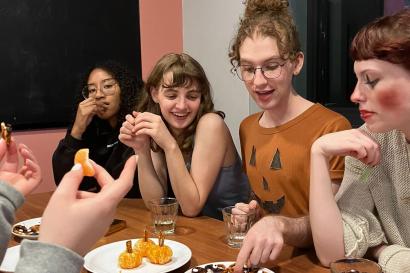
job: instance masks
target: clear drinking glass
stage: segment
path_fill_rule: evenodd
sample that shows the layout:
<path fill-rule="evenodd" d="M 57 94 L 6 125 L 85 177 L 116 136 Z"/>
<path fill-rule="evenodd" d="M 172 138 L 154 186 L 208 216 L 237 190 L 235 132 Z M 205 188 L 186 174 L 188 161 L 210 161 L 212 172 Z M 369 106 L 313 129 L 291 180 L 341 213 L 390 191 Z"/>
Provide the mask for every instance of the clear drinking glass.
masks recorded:
<path fill-rule="evenodd" d="M 233 248 L 241 248 L 243 240 L 246 234 L 255 221 L 256 217 L 254 210 L 248 213 L 241 212 L 237 212 L 233 211 L 234 206 L 230 206 L 223 208 L 222 212 L 225 225 L 226 235 L 228 245 Z"/>
<path fill-rule="evenodd" d="M 154 199 L 149 201 L 149 208 L 151 212 L 152 223 L 156 233 L 162 232 L 164 234 L 173 234 L 175 231 L 176 222 L 179 206 L 176 198 L 164 197 L 165 198 Z"/>

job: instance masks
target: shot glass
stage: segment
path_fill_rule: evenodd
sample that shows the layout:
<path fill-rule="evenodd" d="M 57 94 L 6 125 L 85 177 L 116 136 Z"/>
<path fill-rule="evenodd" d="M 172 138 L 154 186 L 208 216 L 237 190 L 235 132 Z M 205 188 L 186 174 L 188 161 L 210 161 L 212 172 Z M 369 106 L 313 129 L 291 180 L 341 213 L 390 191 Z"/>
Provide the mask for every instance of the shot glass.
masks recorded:
<path fill-rule="evenodd" d="M 254 223 L 256 219 L 255 212 L 244 213 L 244 212 L 237 213 L 233 212 L 234 206 L 230 206 L 223 208 L 222 212 L 225 225 L 226 235 L 227 242 L 230 247 L 235 248 L 241 248 L 243 240 L 246 234 L 250 228 Z"/>
<path fill-rule="evenodd" d="M 149 208 L 151 212 L 152 224 L 156 233 L 162 232 L 164 234 L 174 234 L 175 230 L 177 215 L 179 207 L 177 200 L 175 198 L 163 197 L 165 198 L 154 199 L 149 201 Z"/>

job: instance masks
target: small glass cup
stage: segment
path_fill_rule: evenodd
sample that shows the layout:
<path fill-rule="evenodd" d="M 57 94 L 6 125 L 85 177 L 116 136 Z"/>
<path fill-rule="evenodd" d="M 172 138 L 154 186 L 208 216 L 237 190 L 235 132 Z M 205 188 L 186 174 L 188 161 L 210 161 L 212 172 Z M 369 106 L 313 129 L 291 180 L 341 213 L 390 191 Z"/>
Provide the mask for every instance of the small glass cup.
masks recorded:
<path fill-rule="evenodd" d="M 173 234 L 175 231 L 176 222 L 179 205 L 176 198 L 164 197 L 163 198 L 155 199 L 149 201 L 149 208 L 151 212 L 152 224 L 156 233 L 162 232 L 164 234 Z"/>
<path fill-rule="evenodd" d="M 331 273 L 382 273 L 382 270 L 380 266 L 375 262 L 362 258 L 346 258 L 344 259 L 338 260 L 332 263 L 331 263 L 330 267 Z"/>
<path fill-rule="evenodd" d="M 228 245 L 233 248 L 241 248 L 243 240 L 250 227 L 254 224 L 256 219 L 256 215 L 254 211 L 250 211 L 249 213 L 240 212 L 236 213 L 236 212 L 232 210 L 236 207 L 233 206 L 229 206 L 222 209 L 223 219 L 225 224 L 226 236 Z"/>

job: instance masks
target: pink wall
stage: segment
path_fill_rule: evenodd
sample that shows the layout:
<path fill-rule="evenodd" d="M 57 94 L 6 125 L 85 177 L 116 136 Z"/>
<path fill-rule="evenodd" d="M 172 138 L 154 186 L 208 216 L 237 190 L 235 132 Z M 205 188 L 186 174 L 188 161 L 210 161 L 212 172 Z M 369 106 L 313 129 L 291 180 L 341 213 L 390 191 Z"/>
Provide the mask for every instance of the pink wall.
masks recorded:
<path fill-rule="evenodd" d="M 140 16 L 141 48 L 142 70 L 143 78 L 146 79 L 153 66 L 160 57 L 166 53 L 173 52 L 181 52 L 183 47 L 182 26 L 182 0 L 140 0 Z"/>
<path fill-rule="evenodd" d="M 146 78 L 158 58 L 164 54 L 170 52 L 182 52 L 182 0 L 140 0 L 140 17 L 141 47 L 142 69 L 144 79 Z M 55 189 L 55 185 L 52 173 L 51 158 L 53 152 L 57 146 L 59 140 L 63 138 L 65 134 L 65 129 L 54 129 L 50 130 L 42 130 L 15 132 L 13 135 L 17 142 L 21 142 L 26 144 L 32 149 L 38 160 L 43 172 L 43 182 L 35 192 L 41 192 L 50 191 Z"/>
<path fill-rule="evenodd" d="M 35 192 L 44 192 L 56 189 L 55 186 L 52 170 L 51 158 L 54 151 L 58 144 L 59 140 L 63 138 L 65 134 L 66 129 L 55 129 L 53 130 L 41 130 L 18 132 L 13 133 L 15 140 L 19 143 L 24 143 L 32 150 L 38 161 L 42 170 L 43 177 L 43 181 L 40 185 Z"/>

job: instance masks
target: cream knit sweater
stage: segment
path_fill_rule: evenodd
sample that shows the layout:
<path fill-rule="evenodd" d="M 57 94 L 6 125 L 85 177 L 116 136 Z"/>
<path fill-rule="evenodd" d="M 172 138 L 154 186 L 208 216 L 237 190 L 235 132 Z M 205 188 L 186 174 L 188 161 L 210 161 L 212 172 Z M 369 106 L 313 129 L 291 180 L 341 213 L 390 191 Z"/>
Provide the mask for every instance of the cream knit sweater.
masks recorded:
<path fill-rule="evenodd" d="M 364 256 L 369 247 L 377 246 L 383 242 L 389 245 L 397 245 L 385 249 L 381 254 L 379 261 L 385 272 L 405 272 L 406 268 L 410 268 L 410 161 L 410 146 L 407 142 L 402 132 L 394 130 L 387 133 L 370 133 L 380 145 L 382 158 L 380 164 L 374 167 L 370 167 L 351 157 L 346 157 L 345 173 L 341 187 L 336 197 L 339 207 L 342 213 L 344 229 L 345 255 L 351 257 L 360 257 Z M 394 259 L 395 255 L 400 256 L 400 259 Z M 367 131 L 366 127 L 361 128 Z"/>

